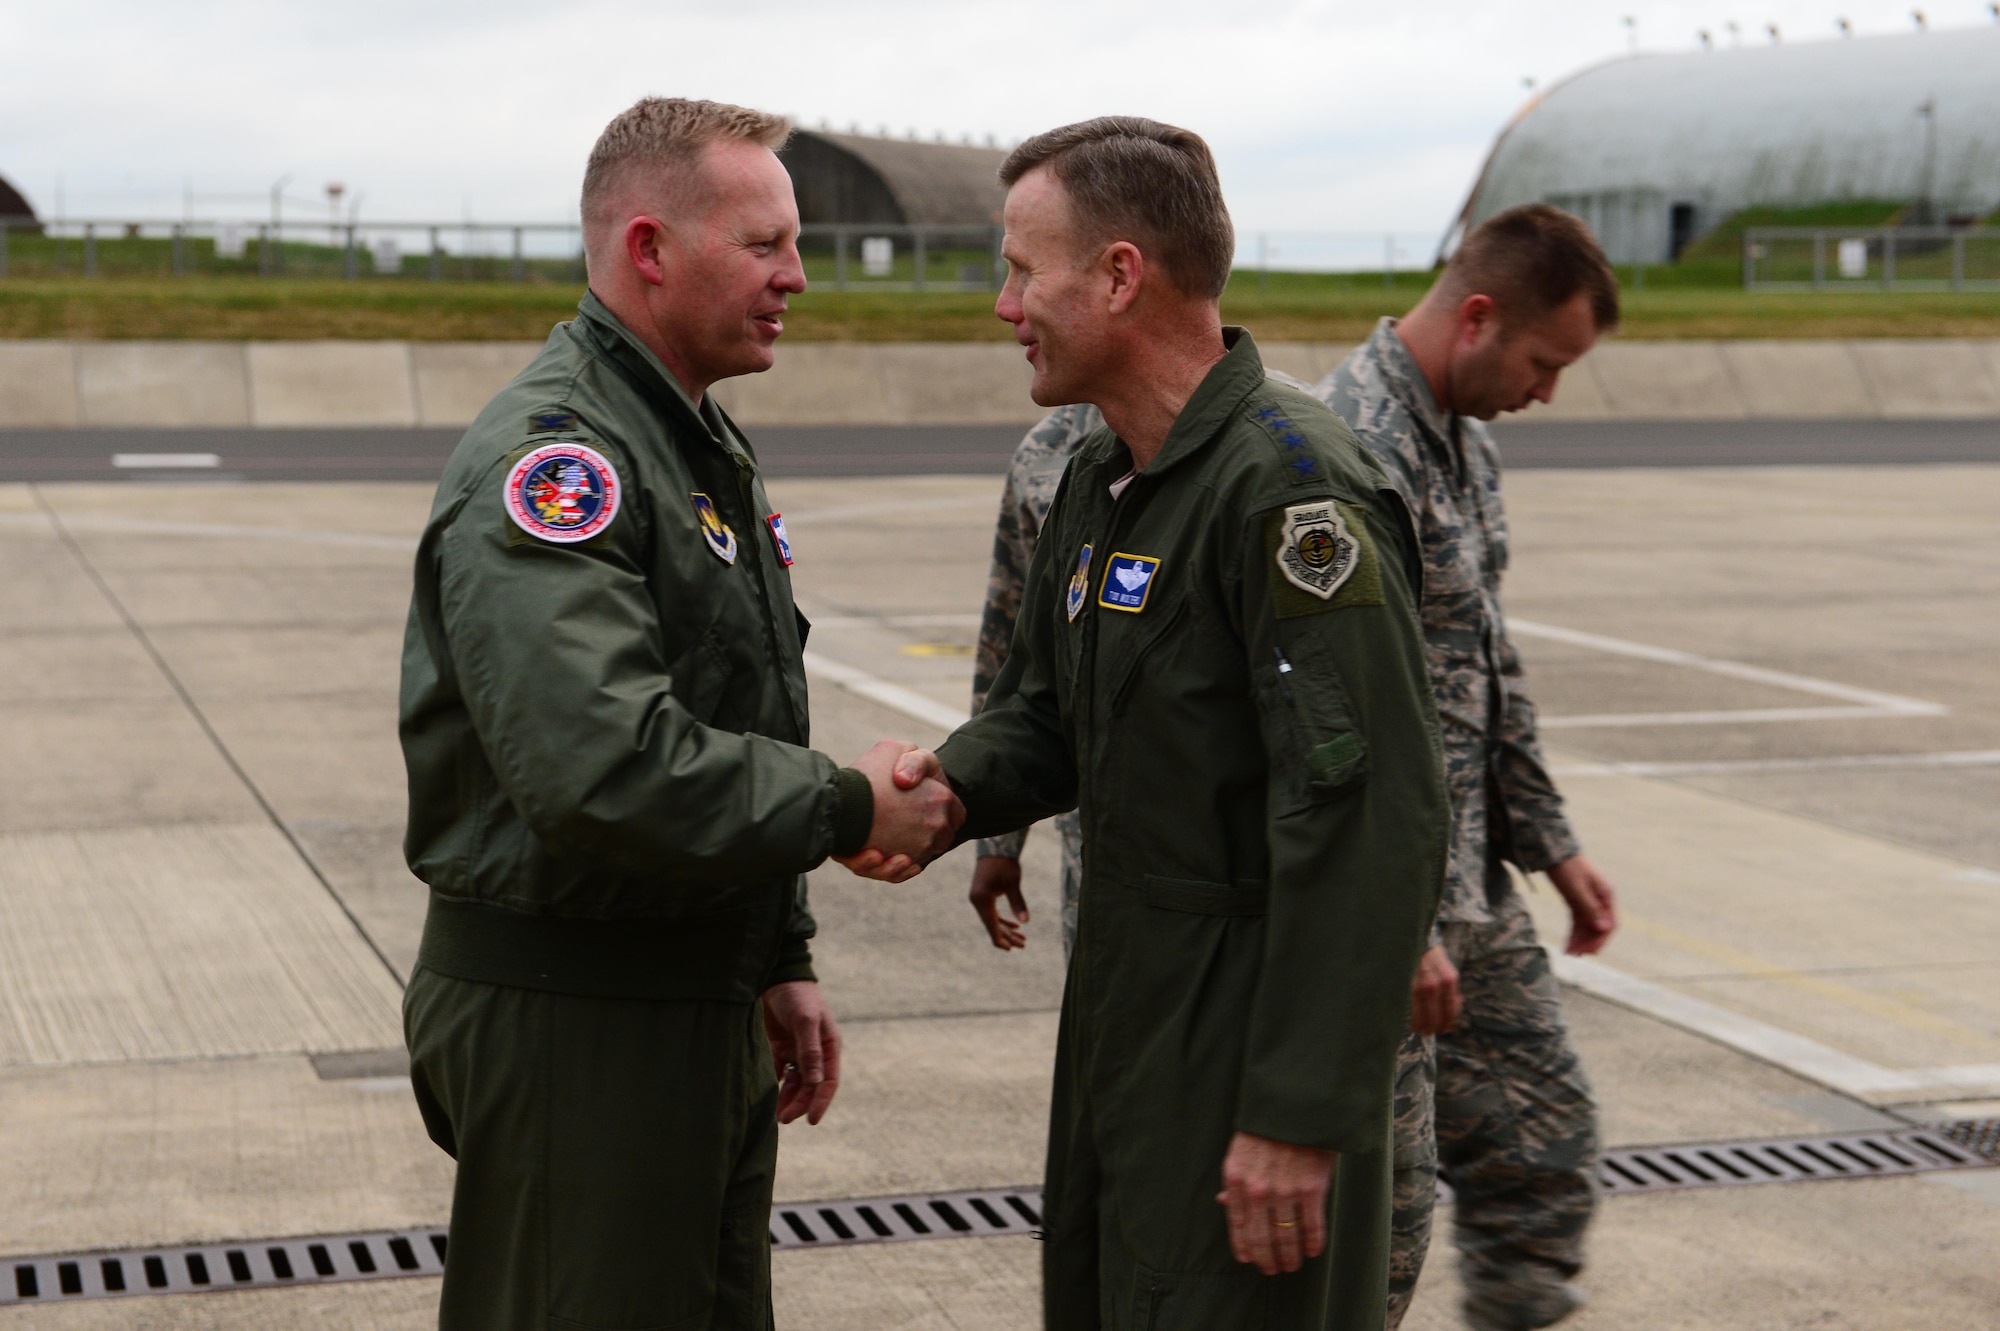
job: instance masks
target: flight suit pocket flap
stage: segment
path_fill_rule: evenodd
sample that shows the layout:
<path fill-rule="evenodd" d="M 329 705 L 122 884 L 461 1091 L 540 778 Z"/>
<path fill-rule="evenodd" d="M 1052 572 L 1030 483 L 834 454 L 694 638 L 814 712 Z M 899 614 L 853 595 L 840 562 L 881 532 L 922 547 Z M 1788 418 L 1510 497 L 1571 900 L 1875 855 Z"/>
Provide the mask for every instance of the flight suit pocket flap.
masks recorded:
<path fill-rule="evenodd" d="M 1268 911 L 1268 884 L 1261 880 L 1243 880 L 1231 883 L 1178 879 L 1146 874 L 1143 880 L 1142 894 L 1147 904 L 1153 907 L 1190 913 L 1224 916 L 1262 916 Z"/>

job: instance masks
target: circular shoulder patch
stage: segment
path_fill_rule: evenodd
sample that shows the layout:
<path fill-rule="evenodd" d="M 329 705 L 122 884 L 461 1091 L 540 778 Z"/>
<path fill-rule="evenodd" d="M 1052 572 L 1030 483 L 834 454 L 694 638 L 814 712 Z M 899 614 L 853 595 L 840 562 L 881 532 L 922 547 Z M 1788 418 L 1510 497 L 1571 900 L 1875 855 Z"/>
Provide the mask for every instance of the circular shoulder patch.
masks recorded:
<path fill-rule="evenodd" d="M 620 482 L 610 462 L 595 450 L 574 442 L 559 442 L 535 449 L 520 459 L 508 474 L 504 494 L 508 514 L 523 531 L 545 541 L 573 544 L 602 532 L 614 518 L 620 504 Z"/>

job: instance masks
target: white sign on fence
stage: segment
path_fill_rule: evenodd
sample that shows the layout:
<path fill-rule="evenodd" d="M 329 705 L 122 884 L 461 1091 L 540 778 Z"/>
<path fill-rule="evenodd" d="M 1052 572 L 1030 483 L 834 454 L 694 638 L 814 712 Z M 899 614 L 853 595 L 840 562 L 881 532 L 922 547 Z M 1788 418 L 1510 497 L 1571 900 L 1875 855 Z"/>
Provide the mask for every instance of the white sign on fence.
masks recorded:
<path fill-rule="evenodd" d="M 400 272 L 401 262 L 398 239 L 393 236 L 375 236 L 368 245 L 373 270 L 378 275 L 395 275 Z"/>
<path fill-rule="evenodd" d="M 859 244 L 864 275 L 871 277 L 887 277 L 893 272 L 894 250 L 893 240 L 888 237 L 864 237 Z"/>
<path fill-rule="evenodd" d="M 1845 279 L 1858 279 L 1867 277 L 1867 243 L 1865 239 L 1851 238 L 1838 241 L 1837 260 L 1839 276 Z"/>
<path fill-rule="evenodd" d="M 217 226 L 215 245 L 215 254 L 218 259 L 241 259 L 245 252 L 245 235 L 243 226 L 236 223 L 222 223 Z"/>

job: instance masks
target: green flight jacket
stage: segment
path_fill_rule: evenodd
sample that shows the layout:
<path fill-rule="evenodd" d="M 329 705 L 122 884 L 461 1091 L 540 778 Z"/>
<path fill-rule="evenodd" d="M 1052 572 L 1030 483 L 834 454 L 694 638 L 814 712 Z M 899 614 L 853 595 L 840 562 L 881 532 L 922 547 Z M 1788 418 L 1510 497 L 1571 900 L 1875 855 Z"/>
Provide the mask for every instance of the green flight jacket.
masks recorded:
<path fill-rule="evenodd" d="M 1387 1150 L 1396 1049 L 1407 1022 L 1410 984 L 1442 891 L 1449 819 L 1417 605 L 1422 565 L 1401 496 L 1343 423 L 1309 395 L 1267 380 L 1250 336 L 1226 329 L 1227 351 L 1180 414 L 1158 456 L 1114 498 L 1110 487 L 1133 468 L 1129 449 L 1107 430 L 1091 436 L 1071 462 L 1032 559 L 1012 650 L 983 709 L 939 750 L 969 813 L 962 836 L 988 836 L 1081 805 L 1084 857 L 1078 937 L 1064 1000 L 1050 1149 L 1045 1286 L 1049 1326 L 1160 1326 L 1380 1326 L 1387 1227 Z M 1343 1153 L 1329 1256 L 1269 1288 L 1231 1258 L 1218 1191 L 1223 1154 L 1234 1130 Z"/>
<path fill-rule="evenodd" d="M 419 548 L 403 658 L 400 727 L 409 785 L 408 865 L 433 891 L 419 963 L 458 978 L 603 997 L 750 1001 L 772 983 L 811 977 L 804 870 L 865 840 L 873 810 L 866 779 L 810 749 L 802 648 L 808 626 L 793 604 L 786 547 L 747 443 L 709 395 L 697 409 L 670 373 L 594 296 L 585 295 L 578 319 L 555 328 L 541 354 L 478 416 L 449 461 Z M 610 522 L 581 540 L 593 492 L 551 525 L 509 510 L 535 511 L 531 453 L 583 448 L 582 482 L 599 470 L 596 517 L 613 504 Z"/>

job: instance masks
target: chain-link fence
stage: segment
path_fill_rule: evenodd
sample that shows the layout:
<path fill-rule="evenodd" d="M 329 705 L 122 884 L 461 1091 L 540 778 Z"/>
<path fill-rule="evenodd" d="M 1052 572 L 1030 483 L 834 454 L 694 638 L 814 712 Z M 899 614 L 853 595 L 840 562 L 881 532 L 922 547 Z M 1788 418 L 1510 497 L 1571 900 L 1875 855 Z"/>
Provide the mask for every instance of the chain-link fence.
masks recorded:
<path fill-rule="evenodd" d="M 2000 228 L 1933 226 L 1837 228 L 1747 228 L 1743 235 L 1743 285 L 1748 290 L 1885 291 L 2000 291 Z"/>

